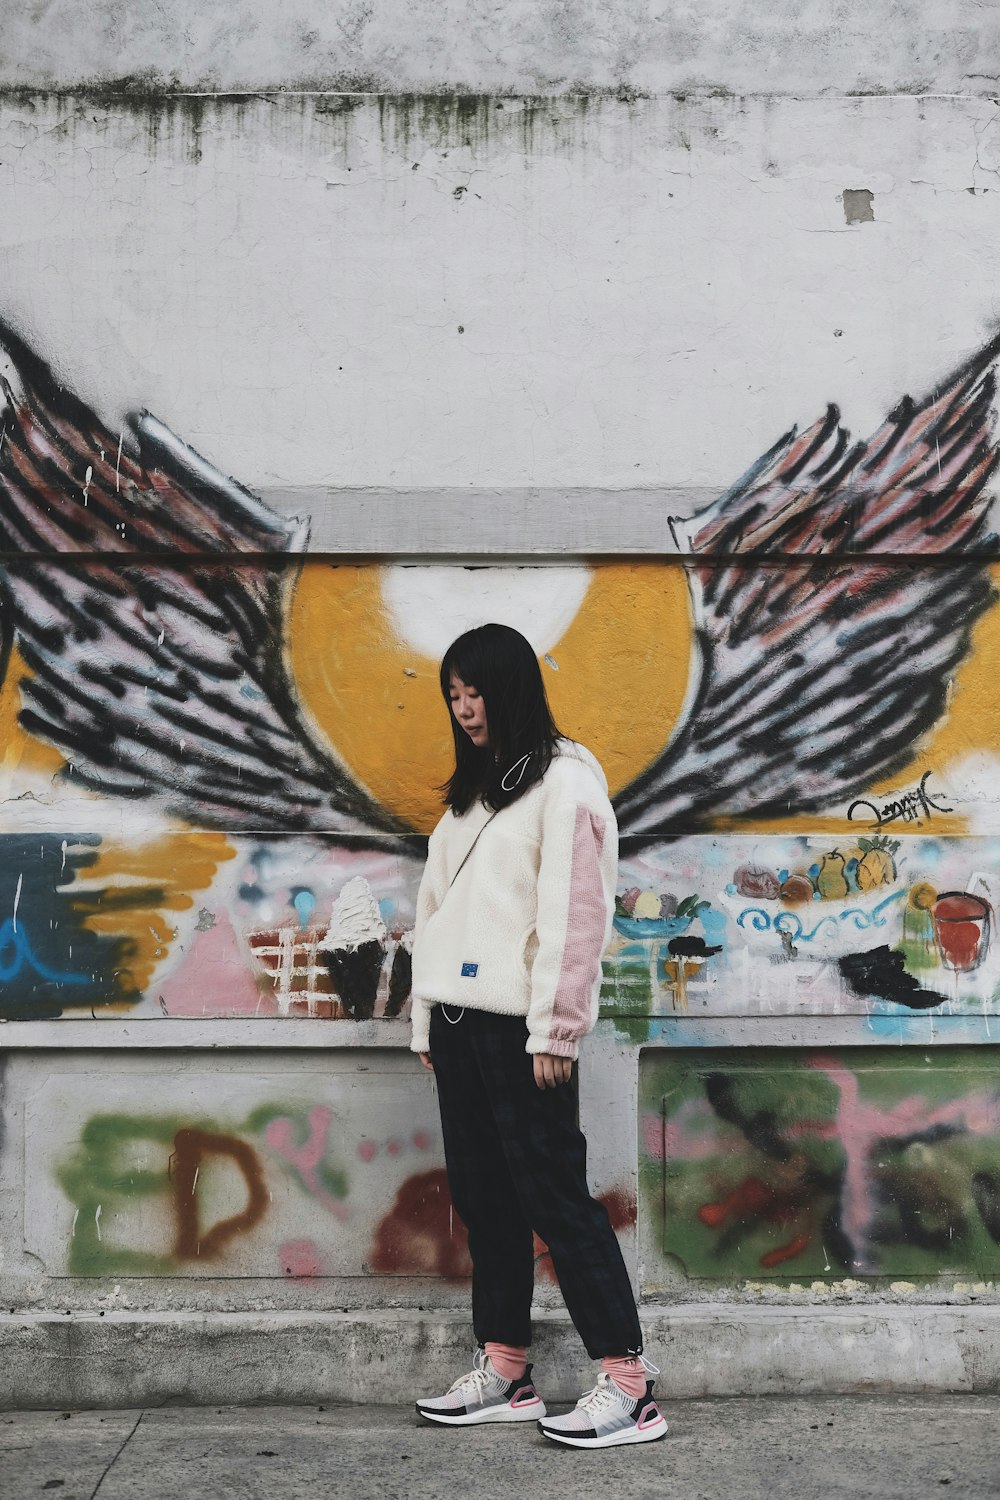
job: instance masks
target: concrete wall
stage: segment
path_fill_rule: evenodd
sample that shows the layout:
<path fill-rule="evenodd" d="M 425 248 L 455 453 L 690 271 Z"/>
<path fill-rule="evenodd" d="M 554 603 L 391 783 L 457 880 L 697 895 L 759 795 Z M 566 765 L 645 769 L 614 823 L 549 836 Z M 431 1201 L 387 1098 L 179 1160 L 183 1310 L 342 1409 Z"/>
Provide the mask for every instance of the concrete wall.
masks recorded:
<path fill-rule="evenodd" d="M 165 8 L 147 0 L 125 6 L 108 3 L 82 12 L 78 0 L 57 0 L 11 14 L 0 23 L 3 78 L 11 84 L 47 88 L 125 80 L 131 88 L 170 87 L 223 90 L 356 88 L 416 93 L 446 91 L 551 93 L 576 88 L 661 92 L 702 88 L 753 94 L 878 93 L 987 91 L 996 84 L 996 22 L 988 7 L 971 0 L 885 0 L 874 9 L 851 0 L 835 5 L 783 0 L 751 12 L 734 0 L 667 6 L 635 0 L 589 0 L 571 7 L 554 0 L 539 3 L 457 0 L 400 7 L 396 0 L 337 0 L 322 8 L 299 1 L 277 12 L 264 0 L 238 0 L 221 12 L 187 1 Z"/>
<path fill-rule="evenodd" d="M 456 632 L 487 617 L 511 620 L 534 640 L 559 721 L 603 758 L 623 823 L 619 902 L 599 1024 L 583 1065 L 593 1173 L 633 1266 L 656 1356 L 674 1340 L 677 1389 L 826 1386 L 906 1381 L 849 1352 L 859 1331 L 943 1352 L 921 1356 L 921 1381 L 973 1386 L 996 1379 L 975 1328 L 933 1309 L 993 1300 L 1000 1232 L 1000 1084 L 993 1045 L 1000 991 L 996 541 L 992 516 L 1000 139 L 990 88 L 997 29 L 982 7 L 917 5 L 760 17 L 720 4 L 693 13 L 460 11 L 335 8 L 300 20 L 230 8 L 224 29 L 183 10 L 13 15 L 0 24 L 0 238 L 5 396 L 0 462 L 0 1293 L 4 1347 L 50 1361 L 52 1401 L 111 1399 L 115 1383 L 80 1382 L 72 1337 L 39 1334 L 58 1314 L 155 1342 L 244 1316 L 293 1319 L 282 1336 L 328 1340 L 330 1309 L 371 1324 L 372 1391 L 384 1387 L 382 1309 L 399 1312 L 398 1370 L 448 1363 L 466 1336 L 467 1252 L 447 1199 L 432 1083 L 404 1049 L 412 903 L 449 744 L 434 662 Z M 580 1358 L 548 1312 L 543 1339 L 570 1391 Z M 224 1399 L 191 1365 L 150 1393 Z M 740 1367 L 703 1354 L 739 1325 Z M 558 1303 L 539 1244 L 539 1306 Z M 967 893 L 965 915 L 938 903 L 945 892 Z M 302 1395 L 314 1365 L 280 1387 Z"/>
<path fill-rule="evenodd" d="M 313 517 L 313 546 L 328 550 L 425 550 L 424 521 L 371 539 L 353 523 L 356 490 L 473 490 L 656 489 L 674 513 L 690 489 L 702 505 L 719 493 L 795 422 L 807 426 L 835 400 L 856 436 L 869 435 L 906 391 L 919 396 L 991 332 L 1000 127 L 989 98 L 535 100 L 355 98 L 8 99 L 0 116 L 4 311 L 113 428 L 127 409 L 146 406 L 226 472 Z M 546 528 L 544 503 L 507 533 L 507 550 L 576 550 L 563 518 Z M 637 537 L 629 507 L 620 507 L 621 542 L 650 545 L 651 510 Z M 478 520 L 468 534 L 434 531 L 437 550 L 474 549 Z"/>

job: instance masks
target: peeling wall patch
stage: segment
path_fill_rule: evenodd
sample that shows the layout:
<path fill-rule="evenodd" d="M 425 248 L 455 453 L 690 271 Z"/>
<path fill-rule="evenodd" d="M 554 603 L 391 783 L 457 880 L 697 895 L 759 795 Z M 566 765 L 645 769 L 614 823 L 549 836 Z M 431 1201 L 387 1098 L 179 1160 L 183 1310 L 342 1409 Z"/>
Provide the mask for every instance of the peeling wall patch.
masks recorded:
<path fill-rule="evenodd" d="M 874 210 L 874 195 L 869 189 L 844 189 L 842 199 L 846 221 L 848 225 L 875 221 Z"/>

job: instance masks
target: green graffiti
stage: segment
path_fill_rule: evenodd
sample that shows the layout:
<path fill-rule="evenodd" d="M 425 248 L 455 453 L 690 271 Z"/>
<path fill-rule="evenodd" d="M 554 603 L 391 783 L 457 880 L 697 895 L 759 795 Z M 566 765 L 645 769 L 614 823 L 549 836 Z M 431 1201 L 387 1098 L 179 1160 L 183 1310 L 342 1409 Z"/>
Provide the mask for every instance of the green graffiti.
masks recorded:
<path fill-rule="evenodd" d="M 643 1142 L 640 1181 L 646 1207 L 660 1225 L 663 1259 L 681 1262 L 688 1276 L 726 1282 L 780 1278 L 833 1280 L 844 1276 L 925 1280 L 958 1274 L 982 1278 L 1000 1276 L 1000 1063 L 976 1048 L 930 1055 L 862 1051 L 836 1054 L 767 1052 L 741 1057 L 723 1052 L 649 1058 L 644 1061 L 641 1090 Z"/>
<path fill-rule="evenodd" d="M 600 995 L 600 1017 L 618 1020 L 623 1017 L 649 1017 L 655 1010 L 649 952 L 642 944 L 629 944 L 614 959 L 605 959 L 603 965 L 603 977 Z"/>
<path fill-rule="evenodd" d="M 279 1103 L 258 1105 L 236 1128 L 213 1119 L 176 1114 L 152 1115 L 116 1113 L 93 1116 L 85 1125 L 72 1156 L 56 1169 L 56 1178 L 74 1210 L 69 1235 L 69 1273 L 76 1275 L 151 1276 L 173 1274 L 182 1262 L 177 1250 L 179 1208 L 172 1168 L 179 1133 L 195 1131 L 207 1136 L 243 1139 L 293 1178 L 300 1188 L 342 1218 L 350 1184 L 346 1169 L 328 1155 L 327 1134 L 333 1115 L 327 1106 Z M 135 1240 L 145 1238 L 164 1242 L 160 1251 L 134 1249 Z M 155 1208 L 149 1200 L 162 1199 Z M 132 1244 L 121 1243 L 126 1234 Z"/>
<path fill-rule="evenodd" d="M 164 1275 L 175 1266 L 174 1256 L 127 1249 L 115 1244 L 117 1221 L 124 1206 L 135 1200 L 170 1194 L 169 1161 L 177 1131 L 190 1122 L 181 1117 L 111 1114 L 94 1116 L 84 1127 L 75 1155 L 57 1171 L 57 1179 L 75 1209 L 70 1239 L 69 1272 L 76 1275 Z M 163 1164 L 151 1168 L 149 1159 L 152 1155 Z M 145 1142 L 156 1148 L 154 1153 L 140 1149 Z"/>

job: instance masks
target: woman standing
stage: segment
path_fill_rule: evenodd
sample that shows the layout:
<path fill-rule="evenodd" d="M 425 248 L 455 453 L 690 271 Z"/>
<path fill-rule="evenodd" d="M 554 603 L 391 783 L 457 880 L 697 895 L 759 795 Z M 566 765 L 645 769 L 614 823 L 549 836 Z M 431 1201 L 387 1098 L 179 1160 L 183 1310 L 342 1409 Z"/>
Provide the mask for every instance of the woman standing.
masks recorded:
<path fill-rule="evenodd" d="M 579 1042 L 593 1025 L 617 877 L 617 829 L 602 770 L 588 750 L 560 736 L 551 717 L 537 660 L 527 639 L 509 627 L 491 623 L 462 635 L 446 652 L 439 677 L 451 713 L 456 769 L 444 789 L 447 810 L 433 833 L 418 897 L 413 954 L 413 1049 L 436 1074 L 449 1183 L 454 1205 L 467 1228 L 473 1268 L 473 1323 L 479 1348 L 473 1369 L 441 1396 L 417 1401 L 420 1415 L 449 1425 L 537 1420 L 544 1436 L 573 1446 L 598 1447 L 654 1440 L 667 1432 L 646 1373 L 657 1373 L 643 1358 L 636 1306 L 621 1253 L 604 1207 L 591 1197 L 586 1181 L 586 1143 L 577 1123 Z M 545 1241 L 570 1315 L 591 1358 L 602 1361 L 597 1383 L 567 1416 L 550 1418 L 533 1384 L 527 1359 L 534 1266 L 533 1231 Z"/>

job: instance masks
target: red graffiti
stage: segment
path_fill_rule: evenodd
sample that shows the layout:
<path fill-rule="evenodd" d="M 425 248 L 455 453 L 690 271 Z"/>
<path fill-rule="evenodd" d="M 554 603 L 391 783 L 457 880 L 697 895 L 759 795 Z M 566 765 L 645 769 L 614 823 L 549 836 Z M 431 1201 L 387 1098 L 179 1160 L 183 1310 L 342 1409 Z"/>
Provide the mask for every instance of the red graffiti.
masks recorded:
<path fill-rule="evenodd" d="M 794 1195 L 770 1186 L 754 1176 L 749 1176 L 720 1202 L 703 1205 L 696 1213 L 700 1221 L 710 1227 L 719 1227 L 728 1219 L 762 1218 L 771 1223 L 785 1223 L 797 1214 L 801 1206 Z"/>
<path fill-rule="evenodd" d="M 371 1263 L 371 1270 L 384 1274 L 435 1274 L 450 1280 L 464 1279 L 472 1274 L 466 1232 L 452 1205 L 444 1168 L 410 1177 L 401 1187 L 391 1212 L 382 1220 L 376 1232 Z M 637 1213 L 636 1200 L 626 1189 L 613 1189 L 599 1199 L 607 1211 L 612 1227 L 616 1232 L 635 1224 Z M 535 1272 L 551 1280 L 556 1280 L 547 1246 L 534 1235 Z"/>
<path fill-rule="evenodd" d="M 177 1224 L 176 1255 L 183 1259 L 199 1258 L 206 1259 L 219 1255 L 233 1237 L 252 1228 L 264 1217 L 269 1201 L 257 1153 L 248 1143 L 232 1136 L 208 1133 L 194 1128 L 183 1128 L 176 1133 L 170 1167 Z M 247 1204 L 242 1212 L 220 1221 L 205 1232 L 199 1230 L 197 1188 L 202 1163 L 208 1155 L 230 1156 L 245 1179 L 248 1192 Z"/>
<path fill-rule="evenodd" d="M 438 1168 L 409 1177 L 400 1187 L 392 1208 L 377 1227 L 372 1248 L 371 1269 L 379 1274 L 436 1274 L 448 1280 L 461 1280 L 471 1275 L 466 1232 L 452 1205 L 445 1169 Z"/>
<path fill-rule="evenodd" d="M 727 1224 L 744 1223 L 765 1223 L 781 1226 L 793 1223 L 804 1214 L 810 1218 L 812 1205 L 803 1178 L 805 1159 L 797 1154 L 789 1162 L 775 1168 L 788 1180 L 777 1185 L 768 1183 L 753 1175 L 747 1177 L 721 1200 L 702 1205 L 697 1211 L 697 1218 L 709 1228 L 722 1230 Z M 801 1254 L 812 1242 L 812 1233 L 799 1232 L 787 1243 L 761 1255 L 758 1262 L 762 1267 L 773 1268 Z"/>
<path fill-rule="evenodd" d="M 787 1245 L 761 1255 L 759 1262 L 762 1267 L 770 1269 L 796 1257 L 810 1245 L 813 1236 L 805 1234 L 801 1234 L 794 1237 Z"/>

